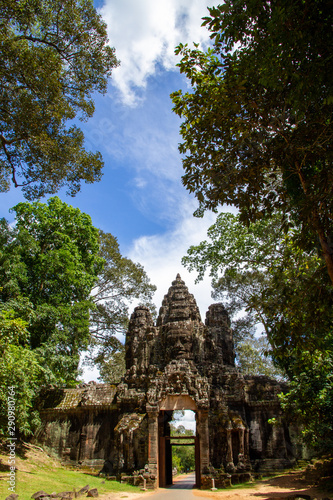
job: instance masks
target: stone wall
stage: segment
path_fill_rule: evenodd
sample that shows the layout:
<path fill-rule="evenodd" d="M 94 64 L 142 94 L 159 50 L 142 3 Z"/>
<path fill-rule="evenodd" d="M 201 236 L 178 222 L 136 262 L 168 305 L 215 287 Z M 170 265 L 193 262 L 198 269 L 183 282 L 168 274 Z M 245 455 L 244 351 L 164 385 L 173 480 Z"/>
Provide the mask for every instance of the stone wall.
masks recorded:
<path fill-rule="evenodd" d="M 102 467 L 104 472 L 112 475 L 131 474 L 136 477 L 144 475 L 148 484 L 153 487 L 169 480 L 170 456 L 160 422 L 164 411 L 171 412 L 176 409 L 190 409 L 196 411 L 197 425 L 196 451 L 197 459 L 197 484 L 206 485 L 213 476 L 222 483 L 233 477 L 236 483 L 240 476 L 255 470 L 284 467 L 293 463 L 297 454 L 291 442 L 289 428 L 283 421 L 277 395 L 287 387 L 266 377 L 243 377 L 235 366 L 235 356 L 232 333 L 227 312 L 222 304 L 214 304 L 209 307 L 204 324 L 201 320 L 197 303 L 178 274 L 164 299 L 155 325 L 147 307 L 139 306 L 133 311 L 126 338 L 126 375 L 119 385 L 90 384 L 74 389 L 53 390 L 44 395 L 42 406 L 43 424 L 37 436 L 38 441 L 59 455 L 63 460 L 83 465 Z M 274 417 L 279 424 L 274 426 L 268 421 Z"/>

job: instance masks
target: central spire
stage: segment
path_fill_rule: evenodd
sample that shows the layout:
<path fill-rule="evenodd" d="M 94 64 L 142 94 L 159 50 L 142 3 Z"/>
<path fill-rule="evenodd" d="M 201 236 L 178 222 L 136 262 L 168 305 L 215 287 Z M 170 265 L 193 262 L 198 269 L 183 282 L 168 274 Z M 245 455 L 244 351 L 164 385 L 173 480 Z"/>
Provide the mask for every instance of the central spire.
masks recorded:
<path fill-rule="evenodd" d="M 157 322 L 157 326 L 172 322 L 192 320 L 201 322 L 200 312 L 195 299 L 193 295 L 189 293 L 188 289 L 186 286 L 179 273 L 178 273 L 167 293 L 164 297 Z"/>

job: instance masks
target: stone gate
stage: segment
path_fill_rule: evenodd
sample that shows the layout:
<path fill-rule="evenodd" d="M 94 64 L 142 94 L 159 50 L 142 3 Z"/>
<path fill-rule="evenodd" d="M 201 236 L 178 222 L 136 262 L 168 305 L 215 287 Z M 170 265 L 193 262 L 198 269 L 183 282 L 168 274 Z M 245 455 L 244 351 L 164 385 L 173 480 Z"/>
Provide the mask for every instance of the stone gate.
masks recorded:
<path fill-rule="evenodd" d="M 46 393 L 43 403 L 42 415 L 43 423 L 36 437 L 38 442 L 57 453 L 64 461 L 101 469 L 105 474 L 117 476 L 126 475 L 130 481 L 139 483 L 143 476 L 151 487 L 162 486 L 172 483 L 170 426 L 173 410 L 193 410 L 196 416 L 195 452 L 197 486 L 210 487 L 213 476 L 217 487 L 248 478 L 250 472 L 291 466 L 298 452 L 292 442 L 296 431 L 283 421 L 277 395 L 285 389 L 284 385 L 266 377 L 240 375 L 235 365 L 235 357 L 232 333 L 227 312 L 221 303 L 210 306 L 203 324 L 196 302 L 178 274 L 163 301 L 155 325 L 148 308 L 141 306 L 137 307 L 132 315 L 126 337 L 126 373 L 122 383 L 115 385 L 89 383 L 74 389 L 57 389 Z M 279 421 L 276 426 L 268 422 L 272 417 Z"/>

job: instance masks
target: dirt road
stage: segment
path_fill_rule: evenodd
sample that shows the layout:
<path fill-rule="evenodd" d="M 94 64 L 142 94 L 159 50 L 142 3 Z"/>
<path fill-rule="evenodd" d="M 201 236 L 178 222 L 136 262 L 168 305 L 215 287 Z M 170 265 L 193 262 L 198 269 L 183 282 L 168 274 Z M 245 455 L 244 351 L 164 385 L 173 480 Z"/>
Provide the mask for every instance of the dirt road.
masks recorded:
<path fill-rule="evenodd" d="M 330 494 L 320 491 L 308 482 L 303 480 L 301 472 L 294 472 L 259 482 L 251 488 L 244 488 L 214 492 L 207 490 L 190 489 L 189 482 L 193 484 L 193 478 L 179 476 L 172 488 L 161 488 L 154 492 L 148 492 L 135 494 L 127 493 L 102 495 L 101 500 L 121 500 L 125 499 L 132 500 L 142 500 L 146 499 L 153 500 L 198 500 L 202 499 L 221 500 L 276 500 L 281 499 L 295 495 L 309 495 L 317 499 L 328 498 L 333 499 L 333 492 Z"/>

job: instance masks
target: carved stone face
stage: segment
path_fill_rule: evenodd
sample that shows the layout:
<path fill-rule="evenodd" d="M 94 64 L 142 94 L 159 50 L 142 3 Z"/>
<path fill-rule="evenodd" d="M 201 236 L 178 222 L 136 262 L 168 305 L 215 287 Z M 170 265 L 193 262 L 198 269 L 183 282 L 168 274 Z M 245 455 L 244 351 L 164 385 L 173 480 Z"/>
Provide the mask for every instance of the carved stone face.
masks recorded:
<path fill-rule="evenodd" d="M 181 359 L 186 359 L 188 360 L 193 359 L 193 333 L 183 329 L 169 327 L 169 328 L 165 335 L 165 340 L 166 352 L 168 360 L 169 361 Z"/>

